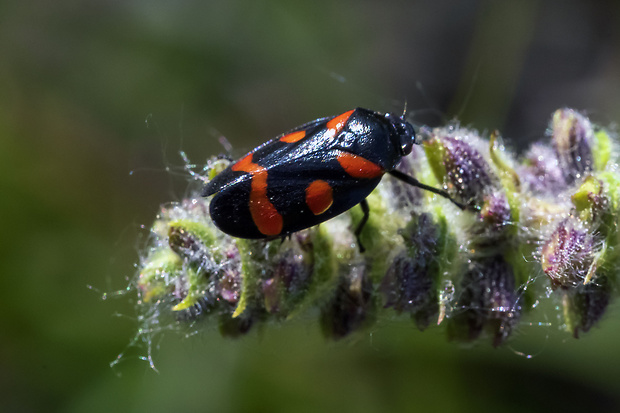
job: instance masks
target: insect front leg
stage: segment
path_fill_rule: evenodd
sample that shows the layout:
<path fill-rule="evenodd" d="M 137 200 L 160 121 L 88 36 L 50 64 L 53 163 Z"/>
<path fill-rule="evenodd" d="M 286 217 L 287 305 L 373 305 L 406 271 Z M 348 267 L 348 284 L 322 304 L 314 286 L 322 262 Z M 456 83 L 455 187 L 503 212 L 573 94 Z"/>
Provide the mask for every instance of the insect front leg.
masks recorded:
<path fill-rule="evenodd" d="M 441 196 L 449 200 L 455 205 L 462 210 L 466 210 L 468 209 L 467 205 L 461 203 L 455 200 L 444 190 L 423 184 L 416 179 L 412 177 L 397 170 L 393 170 L 388 172 L 396 178 L 402 181 L 418 188 L 432 192 Z"/>

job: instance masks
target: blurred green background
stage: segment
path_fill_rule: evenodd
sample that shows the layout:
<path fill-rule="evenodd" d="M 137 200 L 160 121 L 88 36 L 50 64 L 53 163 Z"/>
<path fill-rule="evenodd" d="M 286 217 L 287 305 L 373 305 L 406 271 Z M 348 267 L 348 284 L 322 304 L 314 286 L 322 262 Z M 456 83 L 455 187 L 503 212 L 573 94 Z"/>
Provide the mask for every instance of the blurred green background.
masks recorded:
<path fill-rule="evenodd" d="M 297 124 L 359 106 L 400 113 L 406 101 L 414 121 L 435 126 L 455 117 L 480 129 L 500 128 L 511 146 L 519 148 L 543 136 L 551 111 L 566 105 L 587 111 L 602 125 L 620 119 L 620 4 L 616 1 L 471 1 L 457 2 L 316 0 L 309 2 L 251 0 L 175 1 L 4 1 L 0 2 L 0 273 L 0 411 L 130 412 L 201 411 L 227 412 L 404 411 L 597 411 L 620 407 L 620 360 L 617 304 L 596 329 L 578 340 L 558 331 L 555 311 L 543 312 L 531 322 L 553 323 L 551 327 L 523 325 L 510 345 L 494 350 L 487 341 L 469 347 L 447 342 L 440 328 L 418 333 L 410 321 L 386 315 L 371 332 L 343 342 L 326 343 L 312 317 L 259 330 L 240 340 L 223 340 L 212 325 L 201 326 L 203 333 L 188 338 L 173 332 L 158 337 L 153 354 L 159 374 L 138 358 L 147 350 L 133 350 L 113 369 L 108 364 L 125 349 L 138 328 L 131 295 L 103 300 L 102 293 L 123 289 L 135 272 L 134 266 L 160 204 L 181 199 L 188 187 L 179 150 L 198 163 L 223 150 L 217 138 L 224 134 L 239 154 Z"/>

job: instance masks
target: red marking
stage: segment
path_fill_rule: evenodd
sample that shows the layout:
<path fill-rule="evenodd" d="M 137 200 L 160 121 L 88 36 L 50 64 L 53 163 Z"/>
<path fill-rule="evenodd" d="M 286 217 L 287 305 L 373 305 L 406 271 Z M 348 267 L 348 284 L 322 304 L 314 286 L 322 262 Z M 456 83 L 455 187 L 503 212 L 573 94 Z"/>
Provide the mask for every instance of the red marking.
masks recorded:
<path fill-rule="evenodd" d="M 342 129 L 351 115 L 355 110 L 351 110 L 344 113 L 334 118 L 327 122 L 326 127 L 332 130 L 336 136 Z"/>
<path fill-rule="evenodd" d="M 316 180 L 311 182 L 306 189 L 306 203 L 310 209 L 315 215 L 319 215 L 328 210 L 333 203 L 333 191 L 331 186 L 325 180 Z"/>
<path fill-rule="evenodd" d="M 346 172 L 351 176 L 355 178 L 363 178 L 370 179 L 378 177 L 384 174 L 384 170 L 378 165 L 362 157 L 345 152 L 341 152 L 338 156 L 337 160 Z"/>
<path fill-rule="evenodd" d="M 260 165 L 252 162 L 253 154 L 251 153 L 240 160 L 230 168 L 234 171 L 238 171 L 250 173 L 252 175 L 251 188 L 249 203 L 249 207 L 252 218 L 258 229 L 261 233 L 267 236 L 277 235 L 281 233 L 283 226 L 283 221 L 282 217 L 267 197 L 267 181 L 268 171 Z"/>
<path fill-rule="evenodd" d="M 279 140 L 286 143 L 293 143 L 298 141 L 304 138 L 306 134 L 306 132 L 302 130 L 303 131 L 299 131 L 291 133 L 281 137 Z"/>
<path fill-rule="evenodd" d="M 243 158 L 236 162 L 231 168 L 234 171 L 247 172 L 252 174 L 257 173 L 264 169 L 259 165 L 252 162 L 254 154 L 250 153 Z"/>

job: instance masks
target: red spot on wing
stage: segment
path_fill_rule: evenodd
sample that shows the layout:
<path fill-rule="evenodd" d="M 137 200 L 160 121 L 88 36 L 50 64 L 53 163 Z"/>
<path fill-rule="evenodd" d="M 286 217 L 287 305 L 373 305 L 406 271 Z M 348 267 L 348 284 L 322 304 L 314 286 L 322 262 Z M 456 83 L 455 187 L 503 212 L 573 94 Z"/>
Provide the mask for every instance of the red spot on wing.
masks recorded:
<path fill-rule="evenodd" d="M 268 173 L 264 170 L 253 174 L 249 205 L 251 215 L 254 222 L 261 233 L 268 236 L 277 235 L 281 233 L 283 226 L 283 221 L 282 217 L 267 197 L 267 179 Z"/>
<path fill-rule="evenodd" d="M 298 141 L 302 139 L 306 136 L 306 131 L 301 130 L 303 131 L 299 131 L 291 133 L 281 137 L 279 140 L 286 143 L 293 143 Z"/>
<path fill-rule="evenodd" d="M 328 210 L 333 203 L 333 191 L 331 186 L 325 180 L 315 180 L 308 185 L 306 189 L 306 203 L 314 215 L 319 215 Z"/>
<path fill-rule="evenodd" d="M 344 113 L 334 118 L 327 122 L 326 127 L 332 130 L 336 136 L 342 129 L 354 111 L 355 110 L 351 110 Z"/>
<path fill-rule="evenodd" d="M 252 162 L 254 155 L 250 153 L 232 166 L 231 169 L 235 171 L 246 172 L 252 175 L 251 190 L 249 200 L 249 207 L 252 218 L 258 229 L 261 233 L 267 236 L 273 236 L 281 233 L 283 226 L 283 220 L 281 215 L 267 197 L 267 183 L 268 171 L 260 165 Z"/>
<path fill-rule="evenodd" d="M 360 156 L 355 155 L 345 152 L 343 152 L 338 155 L 337 160 L 349 176 L 356 178 L 361 178 L 370 179 L 378 177 L 384 174 L 384 170 L 378 165 Z"/>
<path fill-rule="evenodd" d="M 260 165 L 253 163 L 253 155 L 254 154 L 250 153 L 232 165 L 231 169 L 234 171 L 245 172 L 253 174 L 263 169 Z"/>

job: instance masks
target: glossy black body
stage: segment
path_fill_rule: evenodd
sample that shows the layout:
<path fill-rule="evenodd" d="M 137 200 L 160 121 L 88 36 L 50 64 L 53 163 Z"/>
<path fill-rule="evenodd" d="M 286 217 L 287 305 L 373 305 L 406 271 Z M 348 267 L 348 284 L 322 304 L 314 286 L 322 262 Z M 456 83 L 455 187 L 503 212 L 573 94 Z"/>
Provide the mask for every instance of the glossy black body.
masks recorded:
<path fill-rule="evenodd" d="M 290 131 L 285 135 L 302 130 L 306 131 L 305 137 L 297 142 L 290 143 L 282 142 L 279 137 L 269 141 L 250 152 L 253 162 L 264 168 L 268 172 L 267 183 L 267 197 L 283 218 L 283 227 L 280 235 L 286 235 L 318 224 L 346 211 L 364 200 L 379 183 L 383 174 L 370 178 L 356 178 L 348 174 L 336 159 L 343 152 L 359 156 L 381 167 L 384 172 L 392 171 L 403 156 L 409 153 L 415 141 L 414 128 L 400 117 L 389 114 L 382 114 L 357 107 L 339 132 L 334 137 L 325 125 L 334 117 L 318 119 Z M 269 238 L 258 230 L 252 218 L 249 207 L 252 177 L 250 173 L 234 171 L 231 164 L 204 187 L 202 196 L 215 195 L 210 203 L 210 215 L 216 226 L 227 234 L 241 238 Z M 333 188 L 333 204 L 324 214 L 314 215 L 307 206 L 305 198 L 305 188 L 314 180 L 325 180 Z"/>

